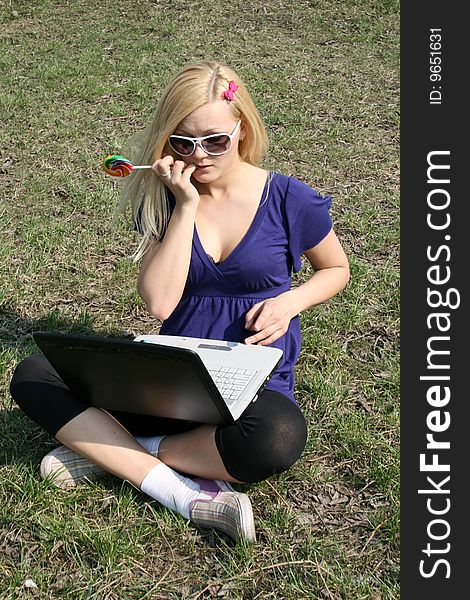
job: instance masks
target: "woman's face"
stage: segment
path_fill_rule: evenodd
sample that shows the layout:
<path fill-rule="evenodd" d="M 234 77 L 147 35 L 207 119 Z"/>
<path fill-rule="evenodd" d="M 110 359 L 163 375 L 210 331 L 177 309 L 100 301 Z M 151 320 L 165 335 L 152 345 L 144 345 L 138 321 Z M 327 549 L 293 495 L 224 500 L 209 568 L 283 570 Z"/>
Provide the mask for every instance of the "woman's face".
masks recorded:
<path fill-rule="evenodd" d="M 196 138 L 221 133 L 232 133 L 238 122 L 232 113 L 227 101 L 222 100 L 206 104 L 196 110 L 182 121 L 173 133 L 179 135 L 192 138 Z M 189 156 L 181 156 L 172 151 L 175 160 L 182 160 L 189 165 L 197 165 L 192 177 L 200 183 L 210 183 L 224 175 L 240 162 L 238 147 L 241 127 L 238 127 L 232 139 L 231 148 L 223 155 L 211 155 L 207 153 L 197 144 L 193 153 Z"/>

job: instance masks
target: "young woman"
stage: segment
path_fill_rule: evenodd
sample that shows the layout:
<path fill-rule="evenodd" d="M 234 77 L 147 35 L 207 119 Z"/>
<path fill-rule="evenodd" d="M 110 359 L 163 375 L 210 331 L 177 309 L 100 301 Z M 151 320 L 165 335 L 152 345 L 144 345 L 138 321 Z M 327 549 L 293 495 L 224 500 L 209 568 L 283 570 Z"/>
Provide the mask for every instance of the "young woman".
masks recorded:
<path fill-rule="evenodd" d="M 219 529 L 234 538 L 255 541 L 254 515 L 247 495 L 236 491 L 228 482 L 257 482 L 288 469 L 301 455 L 307 439 L 306 423 L 294 396 L 294 367 L 301 347 L 299 312 L 335 296 L 347 283 L 349 276 L 348 261 L 332 228 L 328 211 L 331 201 L 294 178 L 267 171 L 259 166 L 268 146 L 265 129 L 251 97 L 238 75 L 222 63 L 206 61 L 183 68 L 168 85 L 160 100 L 139 159 L 140 164 L 152 164 L 152 171 L 136 171 L 128 177 L 121 208 L 132 202 L 136 229 L 143 235 L 135 255 L 141 262 L 137 289 L 152 315 L 163 322 L 161 333 L 275 346 L 283 349 L 283 358 L 264 390 L 235 423 L 224 427 L 106 412 L 89 406 L 71 393 L 42 355 L 31 356 L 18 365 L 11 384 L 11 394 L 22 409 L 63 444 L 42 459 L 41 475 L 54 477 L 55 484 L 65 486 L 108 472 L 129 481 L 167 507 L 198 524 Z M 291 290 L 291 274 L 300 270 L 302 253 L 315 270 L 310 280 Z"/>

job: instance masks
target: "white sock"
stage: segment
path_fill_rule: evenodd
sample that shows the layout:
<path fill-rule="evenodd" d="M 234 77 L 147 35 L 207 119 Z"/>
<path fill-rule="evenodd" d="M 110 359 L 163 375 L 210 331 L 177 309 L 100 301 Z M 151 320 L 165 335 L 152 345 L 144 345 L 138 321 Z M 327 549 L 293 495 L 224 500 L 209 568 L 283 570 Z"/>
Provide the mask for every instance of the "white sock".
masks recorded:
<path fill-rule="evenodd" d="M 165 436 L 161 436 L 145 437 L 135 436 L 136 441 L 151 454 L 156 457 L 158 457 L 158 451 L 160 444 L 162 440 Z"/>
<path fill-rule="evenodd" d="M 197 499 L 211 499 L 210 495 L 201 492 L 199 484 L 188 478 L 181 475 L 173 470 L 162 462 L 151 469 L 142 481 L 141 490 L 159 502 L 164 506 L 180 514 L 184 517 L 190 519 L 190 503 Z"/>

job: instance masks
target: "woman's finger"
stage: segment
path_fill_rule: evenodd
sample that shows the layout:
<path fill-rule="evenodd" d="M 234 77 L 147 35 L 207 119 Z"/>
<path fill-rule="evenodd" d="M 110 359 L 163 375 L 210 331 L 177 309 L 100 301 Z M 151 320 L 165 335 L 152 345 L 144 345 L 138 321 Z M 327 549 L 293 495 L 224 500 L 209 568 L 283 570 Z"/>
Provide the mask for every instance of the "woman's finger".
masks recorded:
<path fill-rule="evenodd" d="M 177 180 L 176 181 L 180 178 L 182 173 L 185 166 L 185 162 L 181 161 L 178 160 L 174 162 L 172 172 L 172 177 L 173 181 Z"/>
<path fill-rule="evenodd" d="M 257 345 L 262 346 L 267 346 L 271 344 L 278 339 L 284 335 L 281 328 L 280 330 L 276 330 L 272 335 L 267 338 L 264 339 L 257 344 Z"/>
<path fill-rule="evenodd" d="M 171 174 L 174 161 L 170 155 L 164 158 L 157 160 L 152 166 L 152 168 L 160 177 L 165 178 L 169 177 Z"/>
<path fill-rule="evenodd" d="M 250 328 L 260 312 L 264 303 L 264 301 L 260 302 L 262 303 L 257 303 L 250 308 L 247 312 L 245 316 L 245 328 Z"/>
<path fill-rule="evenodd" d="M 277 323 L 273 324 L 260 331 L 254 335 L 245 338 L 245 343 L 250 344 L 254 344 L 262 342 L 265 343 L 266 339 L 270 339 L 276 332 L 282 330 L 282 326 Z"/>
<path fill-rule="evenodd" d="M 193 164 L 189 164 L 184 170 L 182 174 L 182 178 L 185 178 L 186 181 L 190 181 L 189 180 L 191 176 L 194 172 L 196 168 L 197 167 Z"/>
<path fill-rule="evenodd" d="M 251 323 L 249 323 L 247 329 L 253 331 L 260 332 L 268 327 L 273 325 L 276 321 L 276 317 L 268 312 L 265 307 L 267 305 L 263 305 Z"/>

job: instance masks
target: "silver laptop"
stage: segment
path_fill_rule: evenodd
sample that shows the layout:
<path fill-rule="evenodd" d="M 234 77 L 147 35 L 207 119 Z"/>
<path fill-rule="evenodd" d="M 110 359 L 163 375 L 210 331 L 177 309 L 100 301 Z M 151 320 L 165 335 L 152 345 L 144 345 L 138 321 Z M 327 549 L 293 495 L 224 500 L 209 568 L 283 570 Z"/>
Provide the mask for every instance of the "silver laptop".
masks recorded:
<path fill-rule="evenodd" d="M 58 333 L 37 333 L 33 334 L 34 340 L 73 393 L 95 406 L 110 410 L 131 412 L 212 424 L 230 423 L 237 419 L 251 402 L 255 401 L 281 359 L 282 350 L 275 348 L 209 339 L 162 335 L 142 335 L 132 340 Z"/>
<path fill-rule="evenodd" d="M 255 399 L 279 362 L 283 354 L 281 349 L 232 342 L 180 336 L 160 335 L 144 335 L 136 337 L 134 341 L 150 343 L 193 350 L 200 357 L 235 420 L 238 418 L 249 404 Z"/>

